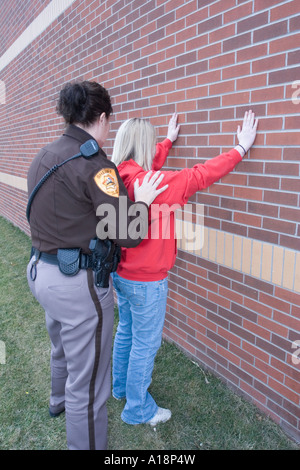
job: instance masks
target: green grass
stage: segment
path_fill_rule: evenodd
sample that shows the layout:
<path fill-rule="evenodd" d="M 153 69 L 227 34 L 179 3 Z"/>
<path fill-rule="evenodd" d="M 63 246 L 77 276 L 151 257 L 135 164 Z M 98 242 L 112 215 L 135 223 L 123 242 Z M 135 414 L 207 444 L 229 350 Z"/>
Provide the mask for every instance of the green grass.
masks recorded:
<path fill-rule="evenodd" d="M 157 356 L 151 387 L 151 392 L 160 406 L 169 407 L 172 411 L 172 420 L 153 429 L 148 425 L 131 426 L 123 423 L 120 416 L 125 401 L 117 401 L 112 398 L 108 401 L 109 424 L 109 450 L 158 450 L 251 449 L 298 449 L 295 443 L 290 440 L 275 423 L 260 414 L 256 408 L 232 392 L 217 378 L 203 370 L 191 361 L 173 345 L 164 342 Z M 0 217 L 1 240 L 0 283 L 1 296 L 0 305 L 0 341 L 5 342 L 6 354 L 5 364 L 0 364 L 0 450 L 66 450 L 65 419 L 64 415 L 52 420 L 48 414 L 48 402 L 50 382 L 49 360 L 50 354 L 50 345 L 44 322 L 44 313 L 29 291 L 26 278 L 26 266 L 28 262 L 30 250 L 30 240 L 25 234 Z"/>

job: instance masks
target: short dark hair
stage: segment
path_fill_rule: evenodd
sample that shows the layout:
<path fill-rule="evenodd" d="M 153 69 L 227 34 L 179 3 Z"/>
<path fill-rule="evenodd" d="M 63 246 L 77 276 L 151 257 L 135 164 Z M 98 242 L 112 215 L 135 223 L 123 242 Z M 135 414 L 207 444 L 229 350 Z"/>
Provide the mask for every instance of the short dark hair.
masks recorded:
<path fill-rule="evenodd" d="M 94 123 L 98 117 L 104 112 L 107 118 L 108 118 L 113 111 L 110 96 L 107 90 L 97 82 L 91 81 L 80 81 L 72 83 L 66 83 L 60 92 L 56 108 L 57 113 L 62 116 L 67 124 L 74 124 L 79 123 L 85 125 L 90 125 Z"/>

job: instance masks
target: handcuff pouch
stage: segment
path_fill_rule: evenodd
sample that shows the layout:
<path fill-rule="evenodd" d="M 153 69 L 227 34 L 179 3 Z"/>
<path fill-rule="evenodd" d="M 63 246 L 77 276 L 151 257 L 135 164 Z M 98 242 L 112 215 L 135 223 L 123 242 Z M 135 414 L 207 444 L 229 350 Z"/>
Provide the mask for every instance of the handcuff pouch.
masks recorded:
<path fill-rule="evenodd" d="M 58 249 L 57 254 L 58 265 L 61 272 L 65 275 L 70 276 L 74 276 L 79 272 L 80 268 L 80 260 L 81 248 L 71 248 L 69 249 Z"/>

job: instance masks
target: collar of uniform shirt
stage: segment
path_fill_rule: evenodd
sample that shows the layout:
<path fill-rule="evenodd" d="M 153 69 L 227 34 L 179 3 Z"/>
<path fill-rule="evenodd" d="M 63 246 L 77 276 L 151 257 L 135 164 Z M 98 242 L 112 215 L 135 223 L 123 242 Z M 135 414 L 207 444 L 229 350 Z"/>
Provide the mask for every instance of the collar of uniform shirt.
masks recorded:
<path fill-rule="evenodd" d="M 73 138 L 77 140 L 81 143 L 83 143 L 90 139 L 94 139 L 90 134 L 83 129 L 75 125 L 71 124 L 70 124 L 63 133 L 63 135 Z M 107 156 L 104 151 L 100 147 L 99 149 L 99 153 L 105 157 L 106 158 L 108 157 Z"/>

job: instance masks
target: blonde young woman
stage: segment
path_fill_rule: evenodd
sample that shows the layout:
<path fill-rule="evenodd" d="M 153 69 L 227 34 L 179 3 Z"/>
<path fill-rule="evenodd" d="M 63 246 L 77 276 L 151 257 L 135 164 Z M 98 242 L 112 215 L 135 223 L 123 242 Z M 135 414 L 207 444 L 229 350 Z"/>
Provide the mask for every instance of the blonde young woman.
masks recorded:
<path fill-rule="evenodd" d="M 126 398 L 126 403 L 121 415 L 123 421 L 129 424 L 149 423 L 153 426 L 160 422 L 165 422 L 171 418 L 171 411 L 158 406 L 148 390 L 151 380 L 155 357 L 161 343 L 168 291 L 167 277 L 176 260 L 176 240 L 174 236 L 174 212 L 170 210 L 167 214 L 171 237 L 153 237 L 150 223 L 148 235 L 137 248 L 122 248 L 122 257 L 117 271 L 113 276 L 114 285 L 118 298 L 119 322 L 114 343 L 113 358 L 113 396 L 118 399 Z M 174 114 L 169 123 L 167 138 L 162 142 L 156 145 L 155 129 L 148 121 L 140 119 L 129 119 L 122 124 L 117 133 L 112 158 L 128 191 L 129 197 L 134 198 L 134 190 L 143 180 L 149 170 L 161 170 L 172 144 L 177 138 L 180 127 L 177 123 L 177 114 Z M 194 193 L 208 187 L 233 170 L 254 143 L 258 121 L 250 110 L 245 114 L 242 126 L 237 128 L 238 145 L 231 150 L 207 161 L 203 164 L 197 164 L 192 168 L 179 171 L 161 171 L 164 175 L 164 184 L 168 184 L 168 189 L 156 198 L 155 204 L 167 204 L 171 207 L 183 206 Z"/>

